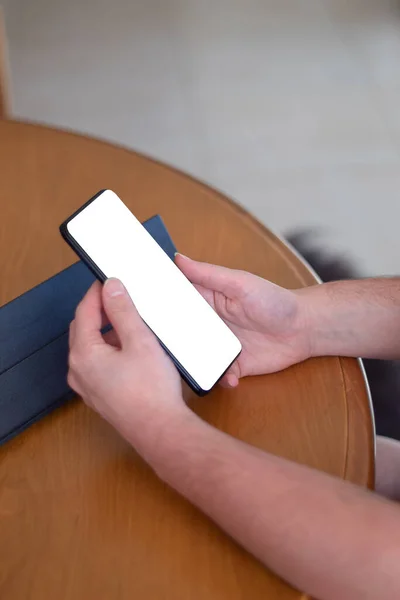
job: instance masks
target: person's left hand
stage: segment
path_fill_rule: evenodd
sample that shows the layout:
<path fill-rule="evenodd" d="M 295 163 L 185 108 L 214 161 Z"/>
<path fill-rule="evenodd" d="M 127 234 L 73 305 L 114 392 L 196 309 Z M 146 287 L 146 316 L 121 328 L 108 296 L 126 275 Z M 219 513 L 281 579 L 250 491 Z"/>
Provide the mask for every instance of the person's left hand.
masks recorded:
<path fill-rule="evenodd" d="M 154 428 L 161 427 L 172 418 L 186 414 L 189 410 L 183 401 L 180 377 L 175 367 L 153 334 L 140 317 L 127 292 L 119 280 L 109 279 L 102 288 L 101 283 L 95 282 L 79 305 L 70 327 L 70 346 L 68 383 L 88 405 L 98 412 L 135 445 L 132 432 L 139 434 L 152 426 L 152 435 L 156 435 Z M 103 337 L 101 329 L 107 321 L 111 323 L 114 329 Z"/>

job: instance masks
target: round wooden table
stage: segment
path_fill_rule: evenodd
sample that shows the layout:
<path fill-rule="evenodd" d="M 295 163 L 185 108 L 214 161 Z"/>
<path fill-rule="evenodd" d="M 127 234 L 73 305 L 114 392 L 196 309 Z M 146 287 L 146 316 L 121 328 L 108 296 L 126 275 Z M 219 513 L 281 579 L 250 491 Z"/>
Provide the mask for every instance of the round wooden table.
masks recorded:
<path fill-rule="evenodd" d="M 0 597 L 15 600 L 120 600 L 145 599 L 188 600 L 291 599 L 304 597 L 271 574 L 199 512 L 160 481 L 126 442 L 77 398 L 0 448 Z M 180 251 L 195 258 L 247 270 L 290 288 L 315 284 L 314 276 L 289 247 L 238 206 L 213 189 L 177 171 L 128 150 L 82 136 L 29 124 L 0 121 L 1 209 L 0 232 L 0 304 L 5 303 L 71 264 L 77 259 L 61 238 L 57 226 L 100 188 L 113 188 L 141 221 L 160 213 Z M 204 399 L 191 398 L 192 408 L 204 419 L 232 435 L 258 447 L 365 486 L 373 486 L 374 438 L 369 398 L 361 368 L 356 360 L 337 358 L 314 359 L 277 374 L 245 379 L 235 391 L 216 389 Z"/>

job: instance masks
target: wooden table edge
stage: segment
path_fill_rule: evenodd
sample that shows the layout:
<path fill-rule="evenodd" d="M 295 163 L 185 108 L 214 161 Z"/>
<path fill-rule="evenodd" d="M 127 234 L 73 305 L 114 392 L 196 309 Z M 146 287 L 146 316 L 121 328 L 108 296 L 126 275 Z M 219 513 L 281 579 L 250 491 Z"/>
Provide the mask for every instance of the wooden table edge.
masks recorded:
<path fill-rule="evenodd" d="M 344 385 L 347 395 L 353 398 L 352 409 L 346 401 L 348 416 L 348 429 L 346 462 L 342 477 L 360 485 L 366 485 L 372 489 L 374 485 L 375 465 L 375 435 L 374 420 L 370 390 L 361 360 L 338 357 Z M 61 128 L 36 122 L 15 119 L 0 122 L 0 126 L 23 127 L 45 130 L 66 136 L 70 136 L 119 149 L 130 154 L 134 154 L 156 165 L 163 170 L 171 171 L 183 178 L 192 182 L 201 189 L 203 193 L 212 195 L 232 211 L 240 214 L 246 223 L 261 235 L 269 240 L 277 252 L 283 256 L 288 267 L 293 270 L 305 286 L 321 283 L 320 278 L 302 256 L 280 236 L 268 228 L 242 206 L 219 190 L 193 176 L 182 171 L 178 168 L 121 144 L 66 128 Z M 357 457 L 353 451 L 354 444 L 359 443 L 360 437 L 363 441 L 368 453 L 368 464 L 362 474 L 356 469 Z M 354 407 L 358 408 L 365 420 L 369 421 L 368 433 L 363 432 L 362 425 L 355 414 Z M 364 398 L 355 392 L 354 385 L 364 390 L 365 394 Z"/>

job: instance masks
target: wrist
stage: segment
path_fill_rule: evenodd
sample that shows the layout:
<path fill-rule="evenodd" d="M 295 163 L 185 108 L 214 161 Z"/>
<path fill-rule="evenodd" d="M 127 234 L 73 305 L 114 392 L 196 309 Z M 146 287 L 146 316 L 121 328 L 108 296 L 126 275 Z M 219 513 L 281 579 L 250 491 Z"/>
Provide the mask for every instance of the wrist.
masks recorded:
<path fill-rule="evenodd" d="M 339 355 L 350 356 L 357 356 L 354 346 L 354 323 L 356 316 L 354 312 L 354 298 L 347 297 L 346 290 L 348 286 L 346 282 L 340 282 L 325 283 L 302 289 L 297 291 L 303 315 L 304 325 L 308 342 L 310 357 Z M 343 306 L 343 296 L 345 300 L 345 310 Z"/>
<path fill-rule="evenodd" d="M 191 452 L 189 449 L 194 445 L 200 453 L 204 454 L 205 450 L 197 440 L 202 437 L 204 430 L 215 429 L 210 426 L 193 412 L 189 408 L 185 407 L 187 409 L 166 422 L 159 430 L 156 443 L 151 449 L 151 456 L 143 456 L 153 469 L 159 478 L 165 482 L 175 487 L 173 483 L 178 471 L 185 472 L 185 465 L 190 458 Z"/>
<path fill-rule="evenodd" d="M 135 449 L 150 466 L 157 472 L 169 458 L 169 452 L 172 446 L 178 442 L 180 431 L 184 429 L 186 425 L 194 420 L 200 420 L 186 405 L 181 397 L 173 403 L 162 397 L 157 399 L 156 403 L 145 403 L 139 408 L 136 404 L 134 418 L 128 418 L 118 424 L 117 428 L 122 435 Z"/>
<path fill-rule="evenodd" d="M 320 288 L 323 286 L 317 285 L 296 290 L 295 293 L 298 299 L 299 306 L 298 313 L 298 334 L 301 344 L 305 349 L 306 358 L 316 357 L 321 355 L 320 348 L 320 337 L 318 334 L 318 322 L 320 318 Z"/>

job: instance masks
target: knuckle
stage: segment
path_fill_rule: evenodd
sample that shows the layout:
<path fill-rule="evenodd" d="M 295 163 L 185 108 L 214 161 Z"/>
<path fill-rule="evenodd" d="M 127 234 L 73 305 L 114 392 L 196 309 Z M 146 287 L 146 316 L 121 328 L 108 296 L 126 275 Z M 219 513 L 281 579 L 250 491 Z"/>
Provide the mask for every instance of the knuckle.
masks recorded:
<path fill-rule="evenodd" d="M 252 281 L 255 277 L 244 271 L 238 270 L 235 276 L 231 281 L 230 290 L 231 295 L 235 298 L 240 300 L 246 295 L 248 291 L 252 286 Z"/>
<path fill-rule="evenodd" d="M 67 376 L 67 380 L 68 386 L 75 390 L 76 391 L 77 389 L 76 380 L 72 371 L 70 370 L 69 369 Z"/>
<path fill-rule="evenodd" d="M 236 292 L 239 293 L 243 291 L 246 286 L 246 284 L 248 280 L 249 273 L 246 272 L 242 270 L 237 270 L 237 275 L 234 280 L 234 284 Z"/>
<path fill-rule="evenodd" d="M 86 378 L 92 372 L 96 362 L 96 356 L 95 358 L 94 348 L 88 347 L 83 351 L 74 349 L 70 352 L 68 364 L 69 364 L 69 371 L 71 374 L 71 376 L 74 380 L 82 378 Z"/>
<path fill-rule="evenodd" d="M 69 355 L 69 366 L 70 372 L 75 372 L 79 371 L 82 363 L 81 357 L 80 356 L 76 349 L 72 349 Z"/>

